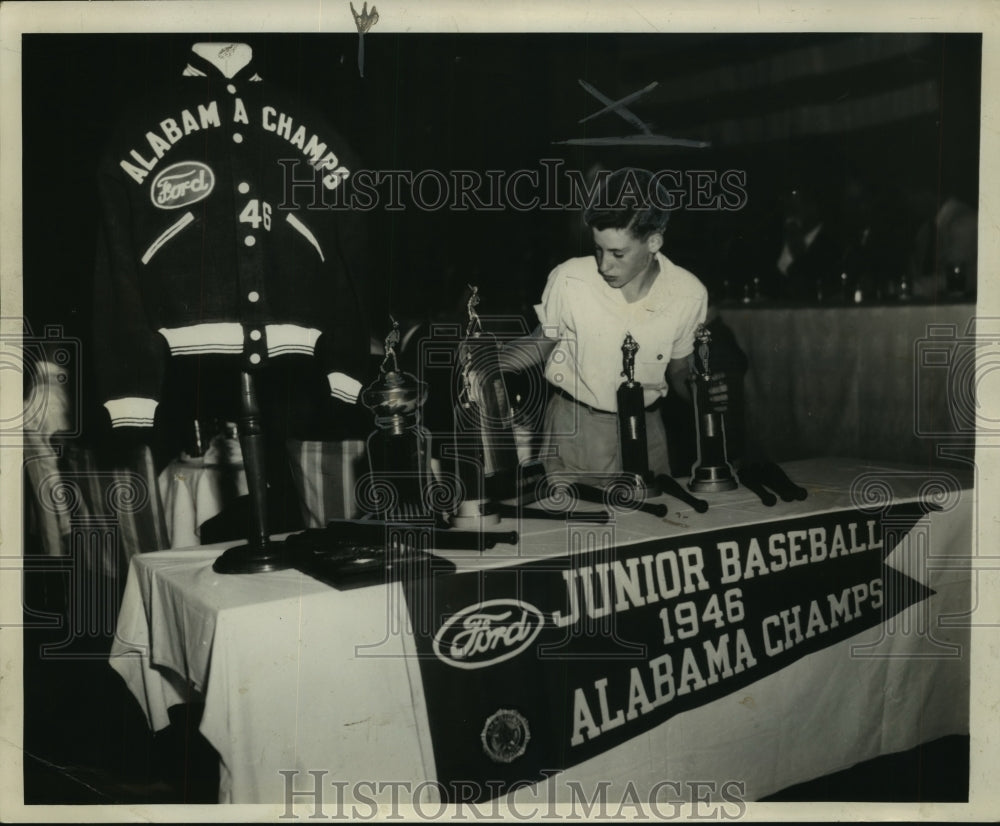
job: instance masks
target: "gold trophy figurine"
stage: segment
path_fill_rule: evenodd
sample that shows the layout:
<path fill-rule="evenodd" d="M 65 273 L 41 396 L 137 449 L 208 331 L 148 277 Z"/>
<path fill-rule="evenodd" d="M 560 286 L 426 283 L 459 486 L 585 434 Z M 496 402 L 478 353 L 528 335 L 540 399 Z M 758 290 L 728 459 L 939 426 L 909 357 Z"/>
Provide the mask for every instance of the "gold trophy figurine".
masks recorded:
<path fill-rule="evenodd" d="M 482 325 L 481 320 L 475 308 L 478 306 L 481 300 L 478 294 L 478 286 L 468 285 L 471 292 L 467 304 L 467 309 L 468 321 L 465 335 L 466 339 L 475 338 L 479 338 L 482 334 Z"/>
<path fill-rule="evenodd" d="M 380 374 L 384 375 L 389 372 L 399 372 L 396 348 L 399 344 L 401 339 L 399 331 L 399 324 L 391 314 L 389 317 L 393 327 L 384 340 L 384 358 L 380 368 Z M 386 369 L 391 361 L 391 369 Z"/>

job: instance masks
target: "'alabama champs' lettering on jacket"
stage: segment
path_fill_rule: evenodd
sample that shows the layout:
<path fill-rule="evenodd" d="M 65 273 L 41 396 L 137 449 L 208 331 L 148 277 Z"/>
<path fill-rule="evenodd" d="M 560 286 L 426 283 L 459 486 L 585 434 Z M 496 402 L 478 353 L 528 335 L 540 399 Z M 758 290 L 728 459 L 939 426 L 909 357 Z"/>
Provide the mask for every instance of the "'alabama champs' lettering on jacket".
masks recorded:
<path fill-rule="evenodd" d="M 128 157 L 120 160 L 118 165 L 138 184 L 142 184 L 160 161 L 180 139 L 196 132 L 221 126 L 218 102 L 214 100 L 205 105 L 198 105 L 195 112 L 184 108 L 177 116 L 164 118 L 152 129 L 145 132 L 146 146 L 129 150 Z M 333 191 L 349 174 L 349 170 L 341 164 L 336 153 L 328 148 L 328 143 L 304 124 L 295 122 L 293 118 L 270 105 L 261 107 L 259 123 L 262 129 L 283 138 L 302 153 L 313 168 L 327 173 L 322 179 L 324 187 Z M 232 122 L 250 125 L 247 111 L 240 98 L 235 98 Z"/>
<path fill-rule="evenodd" d="M 96 174 L 99 219 L 93 295 L 97 391 L 114 427 L 154 427 L 157 406 L 165 387 L 168 359 L 193 355 L 221 356 L 247 372 L 266 369 L 273 357 L 312 356 L 326 377 L 332 397 L 353 404 L 370 354 L 363 299 L 368 247 L 361 214 L 351 210 L 314 209 L 308 212 L 284 201 L 290 174 L 294 184 L 347 187 L 358 162 L 349 142 L 329 117 L 330 100 L 310 101 L 260 77 L 249 44 L 194 44 L 180 73 L 129 101 L 111 129 Z M 288 168 L 290 158 L 306 169 Z"/>

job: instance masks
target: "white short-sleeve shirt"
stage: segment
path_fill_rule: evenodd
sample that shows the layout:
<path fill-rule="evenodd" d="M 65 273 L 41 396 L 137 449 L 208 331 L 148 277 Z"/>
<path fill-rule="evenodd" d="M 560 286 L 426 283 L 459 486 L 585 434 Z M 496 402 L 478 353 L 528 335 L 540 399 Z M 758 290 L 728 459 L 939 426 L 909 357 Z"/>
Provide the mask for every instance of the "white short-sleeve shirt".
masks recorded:
<path fill-rule="evenodd" d="M 635 379 L 643 384 L 647 406 L 668 393 L 666 369 L 672 359 L 688 357 L 693 351 L 695 329 L 705 320 L 707 308 L 707 290 L 695 276 L 658 253 L 659 272 L 645 297 L 634 303 L 627 302 L 621 290 L 610 287 L 600 275 L 593 256 L 570 259 L 556 267 L 550 274 L 540 302 L 535 307 L 544 335 L 559 341 L 546 362 L 545 373 L 547 380 L 579 401 L 602 410 L 617 410 L 617 388 L 622 382 L 623 355 L 621 347 L 629 332 L 640 346 L 635 358 Z"/>

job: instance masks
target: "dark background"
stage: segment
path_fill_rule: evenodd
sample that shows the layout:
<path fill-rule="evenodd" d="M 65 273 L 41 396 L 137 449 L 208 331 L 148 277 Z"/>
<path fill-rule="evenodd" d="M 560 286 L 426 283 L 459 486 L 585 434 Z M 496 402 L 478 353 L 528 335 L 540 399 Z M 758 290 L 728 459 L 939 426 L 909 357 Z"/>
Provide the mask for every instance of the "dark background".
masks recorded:
<path fill-rule="evenodd" d="M 740 261 L 726 255 L 736 238 L 757 238 L 776 225 L 781 190 L 805 178 L 833 199 L 848 177 L 864 179 L 904 238 L 918 218 L 899 207 L 918 189 L 932 194 L 938 203 L 950 193 L 977 204 L 981 36 L 977 34 L 869 35 L 845 34 L 521 35 L 382 35 L 376 30 L 365 37 L 365 74 L 358 76 L 357 35 L 272 34 L 264 35 L 25 35 L 23 41 L 23 96 L 24 312 L 34 332 L 54 323 L 82 341 L 84 410 L 90 410 L 87 352 L 91 326 L 91 287 L 96 231 L 95 167 L 112 124 L 125 105 L 182 72 L 192 42 L 209 40 L 251 43 L 260 74 L 310 98 L 322 106 L 371 170 L 539 169 L 539 159 L 562 159 L 570 169 L 629 164 L 655 169 L 746 170 L 748 202 L 738 213 L 677 211 L 668 227 L 667 254 L 712 286 L 724 278 L 740 279 Z M 402 212 L 371 211 L 374 258 L 369 276 L 375 332 L 382 338 L 387 312 L 416 320 L 460 306 L 466 282 L 480 285 L 482 313 L 523 313 L 529 320 L 551 267 L 568 257 L 586 253 L 572 212 L 425 212 L 408 203 Z M 604 148 L 558 145 L 568 138 L 633 135 L 636 130 L 612 112 L 578 125 L 602 105 L 577 84 L 583 78 L 614 100 L 659 80 L 660 86 L 628 106 L 658 134 L 713 141 L 708 150 L 674 147 Z M 933 83 L 938 99 L 932 110 L 880 114 L 881 123 L 867 125 L 851 117 L 832 123 L 801 111 L 845 104 L 923 83 Z M 861 42 L 871 57 L 853 66 L 838 65 L 837 55 Z M 788 115 L 792 126 L 777 130 L 753 126 L 756 119 Z M 805 52 L 812 69 L 789 72 L 787 57 Z M 760 82 L 733 86 L 732 82 L 755 72 Z"/>

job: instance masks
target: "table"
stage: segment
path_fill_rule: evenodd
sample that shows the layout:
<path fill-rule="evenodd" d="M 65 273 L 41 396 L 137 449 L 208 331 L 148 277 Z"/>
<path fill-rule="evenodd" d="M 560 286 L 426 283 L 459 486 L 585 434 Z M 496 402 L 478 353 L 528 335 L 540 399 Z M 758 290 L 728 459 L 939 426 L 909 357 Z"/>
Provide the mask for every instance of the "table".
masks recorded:
<path fill-rule="evenodd" d="M 991 342 L 986 331 L 969 332 L 976 308 L 974 304 L 916 304 L 884 306 L 752 308 L 722 307 L 721 314 L 750 361 L 745 380 L 747 445 L 778 461 L 821 456 L 859 456 L 924 465 L 934 462 L 937 445 L 959 441 L 972 445 L 975 437 L 974 381 L 979 372 L 971 366 L 978 350 L 981 359 L 991 356 Z"/>
<path fill-rule="evenodd" d="M 246 477 L 242 462 L 217 462 L 205 457 L 185 458 L 177 458 L 161 471 L 158 481 L 171 548 L 186 548 L 200 543 L 200 526 L 221 512 L 225 506 L 248 492 Z"/>
<path fill-rule="evenodd" d="M 664 520 L 641 513 L 618 513 L 613 528 L 619 554 L 655 535 L 675 548 L 710 547 L 704 537 L 736 530 L 771 537 L 784 526 L 831 518 L 890 494 L 893 508 L 913 509 L 921 494 L 935 497 L 944 509 L 914 516 L 885 562 L 909 577 L 902 586 L 881 585 L 887 604 L 893 591 L 912 590 L 917 601 L 856 634 L 845 621 L 842 637 L 801 656 L 789 650 L 777 655 L 783 617 L 776 609 L 756 626 L 746 620 L 758 659 L 775 658 L 769 667 L 735 689 L 705 688 L 702 700 L 658 722 L 652 712 L 609 733 L 622 739 L 604 746 L 593 725 L 610 722 L 624 702 L 621 691 L 601 696 L 600 682 L 581 684 L 594 722 L 577 724 L 576 735 L 592 751 L 543 784 L 503 787 L 523 813 L 549 796 L 562 801 L 582 793 L 588 800 L 610 780 L 610 800 L 632 783 L 640 796 L 685 793 L 663 783 L 703 780 L 717 784 L 699 794 L 752 800 L 870 758 L 968 730 L 968 630 L 958 618 L 969 608 L 971 572 L 961 561 L 971 553 L 973 491 L 951 474 L 838 458 L 785 464 L 790 477 L 809 491 L 808 499 L 765 508 L 747 489 L 704 496 L 712 506 L 703 516 L 671 499 Z M 284 802 L 289 781 L 297 791 L 337 780 L 346 794 L 387 800 L 402 789 L 432 799 L 445 793 L 431 782 L 448 773 L 440 706 L 454 704 L 450 726 L 480 751 L 506 758 L 517 751 L 517 713 L 491 720 L 479 745 L 481 720 L 464 718 L 461 704 L 477 697 L 438 696 L 430 668 L 451 675 L 479 675 L 485 693 L 508 667 L 526 683 L 545 680 L 543 659 L 523 656 L 471 672 L 426 659 L 427 642 L 398 582 L 339 592 L 295 570 L 261 575 L 218 576 L 210 568 L 219 547 L 140 554 L 131 564 L 111 661 L 142 707 L 154 731 L 168 725 L 168 707 L 196 696 L 205 701 L 200 730 L 221 756 L 220 802 Z M 454 579 L 481 571 L 498 579 L 566 555 L 568 529 L 564 523 L 525 520 L 519 546 L 498 546 L 488 553 L 438 552 L 458 568 Z M 531 712 L 531 743 L 545 749 L 547 717 Z M 749 597 L 769 576 L 741 580 L 747 617 L 759 609 Z M 568 684 L 566 697 L 550 698 L 554 719 L 581 701 Z M 829 561 L 801 567 L 832 583 L 834 538 Z M 457 615 L 446 610 L 431 619 L 437 641 Z M 796 601 L 785 580 L 772 573 L 778 600 Z M 575 562 L 609 558 L 605 549 L 583 550 Z M 491 764 L 500 777 L 518 769 L 516 760 Z M 876 545 L 870 551 L 839 556 L 838 564 L 866 560 Z M 673 685 L 686 684 L 678 656 Z M 895 529 L 886 515 L 882 525 L 885 538 Z M 572 662 L 560 673 L 575 679 Z M 557 742 L 553 753 L 574 751 Z M 377 788 L 379 780 L 404 784 Z M 718 579 L 706 562 L 705 577 Z M 664 611 L 679 601 L 663 599 Z M 328 806 L 335 793 L 326 785 Z M 603 659 L 599 668 L 618 667 Z"/>
<path fill-rule="evenodd" d="M 249 493 L 239 442 L 232 438 L 216 440 L 201 458 L 183 456 L 171 462 L 159 475 L 159 487 L 171 548 L 186 548 L 200 544 L 200 527 L 238 498 Z M 365 443 L 360 440 L 322 441 L 304 441 L 288 439 L 286 443 L 292 476 L 301 503 L 306 527 L 320 527 L 330 519 L 355 516 L 353 497 L 356 479 L 364 474 L 366 467 Z"/>

